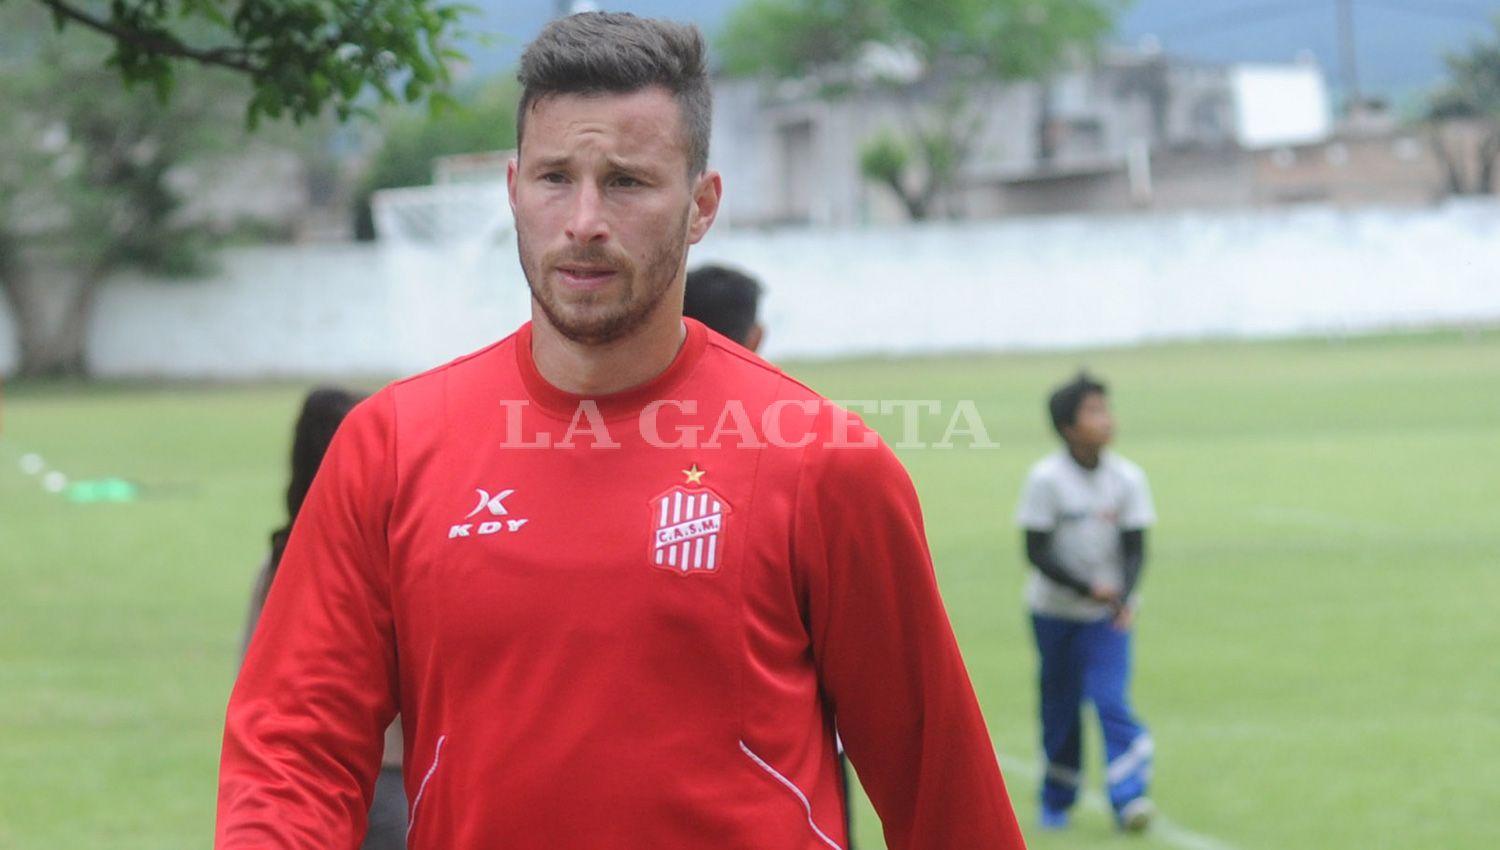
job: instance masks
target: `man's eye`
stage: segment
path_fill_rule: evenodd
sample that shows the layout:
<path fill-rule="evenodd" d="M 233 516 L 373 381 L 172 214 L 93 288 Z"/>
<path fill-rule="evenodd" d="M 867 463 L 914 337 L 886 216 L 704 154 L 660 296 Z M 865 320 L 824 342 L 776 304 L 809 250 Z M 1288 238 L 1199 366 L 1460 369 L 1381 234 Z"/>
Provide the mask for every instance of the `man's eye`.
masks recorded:
<path fill-rule="evenodd" d="M 614 186 L 625 188 L 631 188 L 643 185 L 640 181 L 633 177 L 622 175 L 617 175 L 612 182 Z"/>
<path fill-rule="evenodd" d="M 548 172 L 541 175 L 541 180 L 544 182 L 558 184 L 566 181 L 566 177 L 559 172 Z"/>

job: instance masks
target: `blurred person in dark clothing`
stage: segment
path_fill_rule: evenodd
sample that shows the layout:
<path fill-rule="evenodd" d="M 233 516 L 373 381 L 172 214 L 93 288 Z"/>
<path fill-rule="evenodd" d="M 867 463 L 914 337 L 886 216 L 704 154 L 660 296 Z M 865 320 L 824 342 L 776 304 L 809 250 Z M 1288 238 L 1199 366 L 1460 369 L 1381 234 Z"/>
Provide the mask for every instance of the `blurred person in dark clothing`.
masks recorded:
<path fill-rule="evenodd" d="M 242 658 L 260 615 L 291 533 L 293 525 L 329 446 L 340 424 L 362 397 L 342 389 L 325 387 L 313 390 L 305 398 L 295 426 L 291 453 L 290 476 L 285 498 L 287 511 L 287 522 L 271 534 L 271 550 L 258 575 L 252 590 L 249 611 L 241 648 Z M 401 769 L 403 744 L 399 719 L 387 729 L 383 761 L 369 815 L 368 830 L 361 850 L 404 850 L 407 821 L 407 808 Z"/>
<path fill-rule="evenodd" d="M 684 315 L 698 320 L 713 330 L 738 343 L 753 352 L 758 352 L 765 335 L 764 327 L 758 320 L 758 308 L 763 287 L 754 277 L 731 268 L 717 265 L 704 265 L 687 273 L 684 296 Z"/>
<path fill-rule="evenodd" d="M 765 329 L 758 316 L 759 301 L 764 288 L 756 278 L 732 268 L 709 264 L 687 272 L 684 299 L 684 315 L 698 320 L 710 328 L 754 352 L 758 350 L 764 339 Z M 849 799 L 849 764 L 840 744 L 839 752 L 840 772 L 845 799 Z M 854 850 L 852 808 L 846 807 L 845 816 L 849 839 L 846 850 Z"/>

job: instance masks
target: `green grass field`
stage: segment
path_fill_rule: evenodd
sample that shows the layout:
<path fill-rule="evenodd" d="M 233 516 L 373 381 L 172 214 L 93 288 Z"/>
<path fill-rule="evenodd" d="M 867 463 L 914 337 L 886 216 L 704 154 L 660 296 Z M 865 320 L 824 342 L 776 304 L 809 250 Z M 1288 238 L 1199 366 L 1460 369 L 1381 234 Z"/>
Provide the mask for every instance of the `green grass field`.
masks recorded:
<path fill-rule="evenodd" d="M 792 364 L 789 369 L 834 398 L 975 399 L 997 448 L 904 451 L 922 494 L 942 586 L 1033 848 L 1260 848 L 1264 850 L 1489 850 L 1500 846 L 1500 361 L 1500 332 L 1258 344 L 1204 344 L 1078 354 Z M 301 386 L 194 387 L 37 385 L 6 388 L 0 464 L 0 848 L 146 850 L 210 846 L 219 737 L 250 582 L 277 516 L 288 437 Z M 1153 536 L 1137 645 L 1136 701 L 1158 744 L 1155 796 L 1171 823 L 1144 839 L 1117 836 L 1100 808 L 1084 808 L 1067 834 L 1034 834 L 1036 742 L 1033 656 L 1019 594 L 1024 575 L 1011 513 L 1025 467 L 1053 445 L 1040 406 L 1046 389 L 1084 362 L 1111 381 L 1121 426 L 1118 448 L 1151 474 L 1161 520 Z M 72 504 L 18 471 L 17 457 L 28 450 L 74 478 L 119 476 L 144 483 L 147 497 L 134 504 Z M 875 816 L 862 803 L 856 835 L 860 848 L 880 847 Z M 1100 779 L 1096 735 L 1087 752 L 1092 788 Z M 942 419 L 924 423 L 928 440 L 942 433 Z"/>

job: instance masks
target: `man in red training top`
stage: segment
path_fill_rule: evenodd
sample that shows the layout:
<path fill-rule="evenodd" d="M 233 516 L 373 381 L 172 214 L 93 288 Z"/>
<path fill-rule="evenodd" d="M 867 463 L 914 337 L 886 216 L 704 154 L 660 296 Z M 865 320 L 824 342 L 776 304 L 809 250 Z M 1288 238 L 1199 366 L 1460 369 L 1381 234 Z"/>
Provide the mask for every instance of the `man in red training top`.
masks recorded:
<path fill-rule="evenodd" d="M 750 353 L 681 315 L 686 252 L 713 224 L 722 183 L 706 166 L 710 105 L 701 34 L 691 27 L 594 12 L 554 21 L 522 55 L 517 157 L 508 170 L 521 262 L 533 296 L 532 321 L 495 345 L 380 391 L 347 417 L 307 498 L 227 710 L 215 846 L 221 850 L 352 850 L 360 843 L 387 723 L 402 714 L 412 850 L 697 850 L 825 850 L 845 841 L 832 717 L 895 850 L 1023 847 L 975 697 L 938 594 L 915 493 L 900 463 L 871 430 Z"/>

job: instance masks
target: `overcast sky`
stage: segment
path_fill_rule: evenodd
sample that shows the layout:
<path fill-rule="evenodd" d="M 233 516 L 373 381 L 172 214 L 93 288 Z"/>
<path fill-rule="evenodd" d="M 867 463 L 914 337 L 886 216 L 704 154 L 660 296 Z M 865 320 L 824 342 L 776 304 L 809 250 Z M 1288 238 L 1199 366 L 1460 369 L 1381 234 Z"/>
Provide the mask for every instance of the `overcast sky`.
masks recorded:
<path fill-rule="evenodd" d="M 1146 34 L 1156 34 L 1172 54 L 1217 61 L 1287 61 L 1309 50 L 1325 65 L 1332 85 L 1339 86 L 1335 0 L 1137 0 L 1121 20 L 1115 40 L 1133 44 Z M 1430 87 L 1443 77 L 1442 52 L 1459 48 L 1488 30 L 1487 18 L 1500 12 L 1500 0 L 1354 0 L 1360 77 L 1364 90 L 1399 98 Z M 488 43 L 472 46 L 469 51 L 478 72 L 492 73 L 510 69 L 523 46 L 554 13 L 556 0 L 468 0 L 483 11 L 469 25 L 488 34 Z M 597 0 L 601 8 L 693 21 L 712 37 L 739 0 Z"/>

